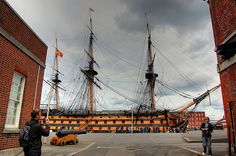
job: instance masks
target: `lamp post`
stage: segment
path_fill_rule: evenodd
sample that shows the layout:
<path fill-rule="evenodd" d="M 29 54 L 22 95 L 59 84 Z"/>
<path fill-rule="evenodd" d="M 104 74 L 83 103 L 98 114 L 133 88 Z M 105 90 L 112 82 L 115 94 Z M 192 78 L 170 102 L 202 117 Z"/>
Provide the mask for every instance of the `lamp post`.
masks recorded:
<path fill-rule="evenodd" d="M 131 131 L 130 131 L 132 135 L 133 133 L 133 104 L 131 104 L 131 115 L 132 113 L 131 120 Z M 128 99 L 126 99 L 127 103 L 128 106 Z"/>
<path fill-rule="evenodd" d="M 131 128 L 131 132 L 133 135 L 133 104 L 132 106 L 132 115 Z"/>

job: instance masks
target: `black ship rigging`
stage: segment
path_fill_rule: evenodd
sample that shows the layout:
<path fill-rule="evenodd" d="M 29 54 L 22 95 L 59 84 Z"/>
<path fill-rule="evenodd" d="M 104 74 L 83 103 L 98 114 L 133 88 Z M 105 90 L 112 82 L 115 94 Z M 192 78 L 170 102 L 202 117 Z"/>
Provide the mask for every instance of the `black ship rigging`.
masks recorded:
<path fill-rule="evenodd" d="M 55 54 L 53 70 L 52 75 L 50 81 L 44 81 L 51 86 L 50 92 L 49 93 L 48 104 L 46 105 L 47 109 L 46 117 L 53 115 L 92 115 L 97 113 L 96 108 L 97 100 L 96 102 L 94 88 L 95 87 L 101 90 L 102 89 L 101 85 L 106 88 L 122 97 L 126 100 L 130 101 L 134 107 L 132 110 L 122 112 L 125 114 L 134 115 L 137 121 L 140 116 L 144 116 L 148 114 L 152 116 L 159 114 L 165 115 L 166 121 L 170 120 L 174 121 L 174 126 L 182 127 L 186 127 L 188 120 L 188 116 L 184 111 L 193 106 L 194 106 L 194 110 L 202 100 L 207 97 L 210 93 L 219 88 L 219 85 L 208 91 L 196 98 L 186 106 L 179 110 L 172 111 L 167 109 L 163 110 L 158 110 L 156 104 L 156 99 L 155 90 L 156 82 L 161 85 L 171 90 L 173 90 L 182 96 L 190 98 L 191 97 L 187 94 L 177 90 L 170 87 L 158 79 L 157 80 L 158 75 L 154 71 L 155 54 L 153 54 L 152 48 L 153 46 L 151 38 L 151 30 L 147 21 L 147 32 L 148 36 L 147 45 L 147 60 L 148 66 L 145 75 L 146 83 L 145 87 L 140 89 L 139 96 L 135 99 L 129 97 L 123 93 L 115 89 L 104 82 L 97 78 L 98 73 L 95 69 L 94 66 L 100 67 L 95 60 L 94 55 L 93 45 L 96 40 L 96 37 L 93 31 L 92 14 L 93 10 L 90 8 L 89 32 L 90 30 L 88 49 L 83 51 L 87 56 L 86 66 L 79 68 L 82 74 L 80 78 L 83 80 L 79 82 L 81 82 L 78 87 L 76 84 L 71 92 L 76 93 L 75 95 L 68 95 L 66 103 L 59 105 L 60 101 L 59 96 L 59 89 L 65 90 L 60 85 L 61 81 L 59 78 L 60 73 L 58 67 L 58 50 L 57 40 L 56 43 L 56 50 Z M 51 102 L 53 94 L 55 97 L 55 106 L 56 107 L 52 108 Z"/>

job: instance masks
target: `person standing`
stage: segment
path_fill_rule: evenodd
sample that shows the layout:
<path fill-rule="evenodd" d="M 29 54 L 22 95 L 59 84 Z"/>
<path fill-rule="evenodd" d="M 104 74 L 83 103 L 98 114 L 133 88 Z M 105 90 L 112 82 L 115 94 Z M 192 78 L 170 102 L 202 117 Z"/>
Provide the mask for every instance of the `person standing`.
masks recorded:
<path fill-rule="evenodd" d="M 211 142 L 212 142 L 211 138 L 211 134 L 213 131 L 213 126 L 209 121 L 209 117 L 205 117 L 204 120 L 205 121 L 201 124 L 201 128 L 200 128 L 202 131 L 202 139 L 203 151 L 202 155 L 205 155 L 206 151 L 208 151 L 208 155 L 210 156 L 212 155 Z"/>
<path fill-rule="evenodd" d="M 49 136 L 50 129 L 48 125 L 47 124 L 49 123 L 47 119 L 45 122 L 45 125 L 41 125 L 39 122 L 39 121 L 41 117 L 41 113 L 40 111 L 36 109 L 31 112 L 31 120 L 25 124 L 31 127 L 30 132 L 30 147 L 26 149 L 23 149 L 24 151 L 25 156 L 41 156 L 41 151 L 42 143 L 41 136 Z"/>

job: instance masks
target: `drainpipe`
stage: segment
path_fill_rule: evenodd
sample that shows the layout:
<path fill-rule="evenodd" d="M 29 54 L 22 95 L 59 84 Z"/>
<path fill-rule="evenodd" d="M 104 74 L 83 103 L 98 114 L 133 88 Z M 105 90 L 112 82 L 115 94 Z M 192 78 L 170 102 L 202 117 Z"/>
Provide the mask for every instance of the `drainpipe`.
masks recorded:
<path fill-rule="evenodd" d="M 33 109 L 35 109 L 36 101 L 38 88 L 38 83 L 40 71 L 40 65 L 38 65 L 38 70 L 36 82 L 35 93 L 34 100 L 34 104 Z"/>
<path fill-rule="evenodd" d="M 230 114 L 232 129 L 233 142 L 234 152 L 235 154 L 236 152 L 235 139 L 235 129 L 234 122 L 233 109 L 232 111 L 233 107 L 232 107 L 234 103 L 233 102 L 229 102 Z M 230 137 L 229 139 L 231 139 Z"/>

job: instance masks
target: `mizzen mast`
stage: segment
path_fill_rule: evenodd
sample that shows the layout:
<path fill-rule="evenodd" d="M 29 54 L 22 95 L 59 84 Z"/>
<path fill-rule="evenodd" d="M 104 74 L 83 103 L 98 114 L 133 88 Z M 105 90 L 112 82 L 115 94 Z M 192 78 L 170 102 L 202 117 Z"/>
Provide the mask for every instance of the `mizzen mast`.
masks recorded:
<path fill-rule="evenodd" d="M 145 74 L 145 78 L 147 79 L 147 86 L 149 89 L 148 94 L 149 92 L 149 101 L 151 105 L 151 110 L 154 112 L 156 110 L 155 101 L 155 94 L 154 90 L 155 86 L 155 80 L 157 76 L 158 78 L 158 74 L 154 73 L 154 69 L 153 64 L 154 64 L 155 54 L 154 57 L 152 53 L 152 49 L 151 45 L 152 47 L 151 35 L 149 25 L 147 21 L 148 40 L 148 68 Z"/>

